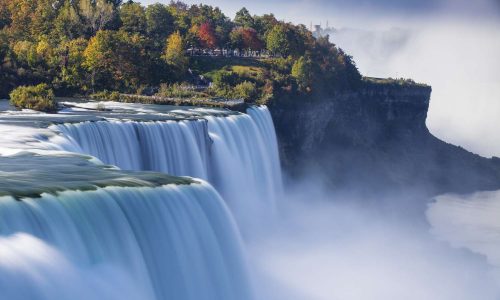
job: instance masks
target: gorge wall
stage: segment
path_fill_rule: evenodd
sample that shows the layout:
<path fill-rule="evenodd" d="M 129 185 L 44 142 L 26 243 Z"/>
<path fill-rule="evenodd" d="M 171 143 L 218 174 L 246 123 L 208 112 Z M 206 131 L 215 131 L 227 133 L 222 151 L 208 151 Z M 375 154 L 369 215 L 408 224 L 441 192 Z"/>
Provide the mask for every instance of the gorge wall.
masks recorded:
<path fill-rule="evenodd" d="M 429 195 L 445 192 L 465 192 L 496 189 L 500 187 L 500 163 L 498 159 L 487 159 L 471 153 L 460 147 L 445 143 L 432 135 L 428 130 L 425 123 L 431 94 L 431 87 L 416 84 L 377 83 L 365 81 L 359 89 L 332 94 L 320 93 L 301 99 L 283 97 L 269 104 L 276 128 L 283 168 L 294 179 L 311 172 L 320 173 L 322 178 L 327 178 L 326 185 L 338 190 L 356 190 L 364 193 L 383 192 L 403 192 L 409 189 L 417 189 Z"/>

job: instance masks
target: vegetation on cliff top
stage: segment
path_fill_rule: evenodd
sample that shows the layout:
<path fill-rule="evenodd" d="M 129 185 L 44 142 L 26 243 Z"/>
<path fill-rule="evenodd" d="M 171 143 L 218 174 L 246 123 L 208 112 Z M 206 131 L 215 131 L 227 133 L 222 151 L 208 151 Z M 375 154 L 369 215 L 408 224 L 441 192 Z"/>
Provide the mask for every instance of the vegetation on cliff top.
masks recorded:
<path fill-rule="evenodd" d="M 236 97 L 251 101 L 264 102 L 282 93 L 309 93 L 320 86 L 333 89 L 352 88 L 358 84 L 361 77 L 350 56 L 324 38 L 314 38 L 304 25 L 296 25 L 277 20 L 272 14 L 258 16 L 252 15 L 243 7 L 232 20 L 223 14 L 219 8 L 201 4 L 189 6 L 181 2 L 145 6 L 131 1 L 124 3 L 120 0 L 0 0 L 0 97 L 6 97 L 16 86 L 46 83 L 58 96 L 85 95 L 104 90 L 126 93 L 154 94 L 162 84 L 169 86 L 207 86 L 210 81 L 214 85 L 202 93 L 209 97 Z"/>

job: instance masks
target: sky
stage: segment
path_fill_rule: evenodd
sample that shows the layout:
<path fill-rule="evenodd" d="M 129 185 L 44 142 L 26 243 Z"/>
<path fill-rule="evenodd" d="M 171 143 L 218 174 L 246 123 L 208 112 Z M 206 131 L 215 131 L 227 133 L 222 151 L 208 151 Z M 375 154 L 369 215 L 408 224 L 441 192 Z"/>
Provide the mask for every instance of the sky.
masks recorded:
<path fill-rule="evenodd" d="M 234 17 L 235 12 L 244 6 L 253 14 L 274 13 L 278 19 L 307 25 L 327 23 L 340 31 L 331 35 L 331 40 L 352 55 L 363 75 L 379 77 L 408 78 L 431 85 L 433 90 L 427 124 L 433 134 L 446 141 L 487 157 L 500 155 L 500 54 L 500 0 L 312 0 L 256 0 L 252 1 L 230 0 L 184 0 L 189 4 L 202 3 L 220 7 L 227 16 Z M 143 0 L 143 5 L 159 1 Z M 166 4 L 170 0 L 160 0 Z"/>

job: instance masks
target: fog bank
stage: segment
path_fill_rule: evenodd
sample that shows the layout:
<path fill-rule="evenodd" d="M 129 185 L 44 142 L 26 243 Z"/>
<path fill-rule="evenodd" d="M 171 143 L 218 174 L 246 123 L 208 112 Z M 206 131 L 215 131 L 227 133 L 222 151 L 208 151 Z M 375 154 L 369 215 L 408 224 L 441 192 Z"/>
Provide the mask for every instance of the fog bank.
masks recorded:
<path fill-rule="evenodd" d="M 266 283 L 260 283 L 258 290 L 265 295 L 261 299 L 326 300 L 378 300 L 395 299 L 418 300 L 468 300 L 473 299 L 492 300 L 500 298 L 499 269 L 488 264 L 484 257 L 463 249 L 451 248 L 447 242 L 438 241 L 429 232 L 430 228 L 424 219 L 408 218 L 395 212 L 405 212 L 405 208 L 395 204 L 392 211 L 389 206 L 383 209 L 372 209 L 360 199 L 338 199 L 313 184 L 299 186 L 288 194 L 283 223 L 278 224 L 278 229 L 255 243 L 250 244 L 251 263 L 259 269 L 258 277 Z M 386 203 L 398 203 L 399 199 L 387 199 Z"/>
<path fill-rule="evenodd" d="M 456 19 L 445 19 L 437 21 L 432 19 L 415 23 L 393 23 L 394 27 L 373 30 L 361 29 L 343 29 L 332 35 L 331 39 L 353 56 L 360 70 L 364 75 L 378 77 L 409 78 L 432 85 L 433 91 L 427 122 L 430 131 L 439 138 L 485 156 L 500 156 L 500 59 L 498 55 L 500 51 L 500 24 L 495 22 L 463 22 Z"/>

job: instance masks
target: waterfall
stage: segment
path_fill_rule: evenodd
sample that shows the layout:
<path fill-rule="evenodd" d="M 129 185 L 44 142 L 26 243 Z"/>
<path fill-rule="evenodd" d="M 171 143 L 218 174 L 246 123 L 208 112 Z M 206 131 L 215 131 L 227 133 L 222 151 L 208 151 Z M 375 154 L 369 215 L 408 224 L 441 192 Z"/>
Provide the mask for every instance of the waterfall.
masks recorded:
<path fill-rule="evenodd" d="M 106 187 L 91 191 L 65 191 L 54 194 L 42 194 L 40 198 L 25 198 L 20 202 L 9 196 L 0 197 L 0 284 L 1 298 L 10 300 L 97 299 L 111 300 L 126 299 L 149 300 L 252 299 L 240 243 L 235 225 L 222 200 L 214 189 L 205 183 L 187 185 L 169 185 L 157 187 Z"/>
<path fill-rule="evenodd" d="M 190 176 L 204 179 L 210 182 L 229 204 L 238 221 L 244 228 L 258 224 L 275 210 L 276 202 L 282 191 L 282 183 L 277 144 L 273 121 L 266 106 L 248 108 L 247 114 L 233 114 L 225 116 L 216 116 L 208 114 L 197 120 L 167 121 L 151 121 L 145 122 L 120 120 L 61 124 L 52 126 L 54 130 L 61 132 L 69 141 L 59 144 L 63 149 L 95 156 L 105 163 L 115 165 L 123 169 L 134 170 L 152 170 L 180 176 Z"/>

